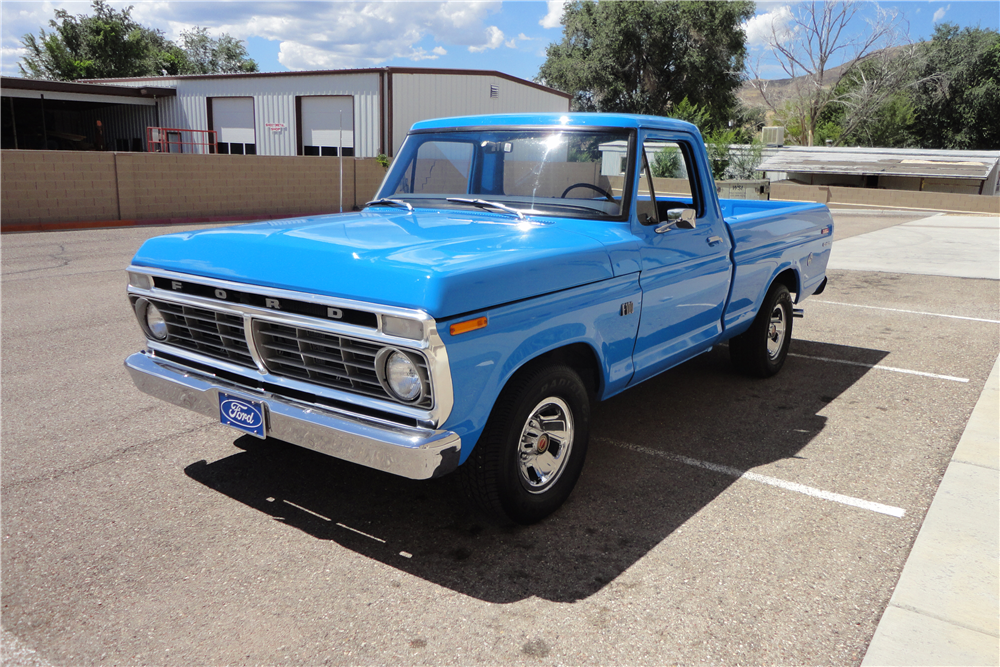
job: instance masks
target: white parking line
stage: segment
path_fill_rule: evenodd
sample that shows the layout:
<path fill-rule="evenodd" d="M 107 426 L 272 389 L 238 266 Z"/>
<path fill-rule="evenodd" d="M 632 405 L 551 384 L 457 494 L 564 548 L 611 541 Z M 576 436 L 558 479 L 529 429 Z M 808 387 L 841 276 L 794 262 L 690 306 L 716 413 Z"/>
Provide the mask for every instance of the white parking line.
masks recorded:
<path fill-rule="evenodd" d="M 771 477 L 732 467 L 708 462 L 677 454 L 653 449 L 605 438 L 597 439 L 618 447 L 731 476 L 761 483 L 825 500 L 900 518 L 906 513 L 904 509 L 822 490 L 812 487 Z"/>
<path fill-rule="evenodd" d="M 970 379 L 920 371 L 852 361 L 792 353 L 787 356 L 822 361 L 864 367 L 876 370 L 880 370 L 920 376 L 963 383 L 968 383 Z"/>
<path fill-rule="evenodd" d="M 331 522 L 331 519 L 311 510 L 296 504 L 287 500 L 283 500 L 283 502 L 295 508 L 319 518 L 326 521 Z"/>
<path fill-rule="evenodd" d="M 382 539 L 361 531 L 346 525 L 339 522 L 335 524 L 340 527 L 379 542 L 385 544 L 386 540 Z"/>
<path fill-rule="evenodd" d="M 870 306 L 814 299 L 808 302 L 811 303 L 825 304 L 886 311 L 947 318 L 996 324 L 1000 324 L 1000 320 L 996 320 L 952 315 L 920 311 Z"/>

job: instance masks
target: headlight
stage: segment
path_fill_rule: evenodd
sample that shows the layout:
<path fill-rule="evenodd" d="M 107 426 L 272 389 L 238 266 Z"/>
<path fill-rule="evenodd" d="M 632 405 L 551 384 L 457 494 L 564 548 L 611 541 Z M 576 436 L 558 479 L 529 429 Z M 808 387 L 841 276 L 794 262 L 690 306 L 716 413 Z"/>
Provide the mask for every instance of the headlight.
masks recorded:
<path fill-rule="evenodd" d="M 379 374 L 385 388 L 393 395 L 401 401 L 409 403 L 415 402 L 421 398 L 424 392 L 424 388 L 418 367 L 408 354 L 389 348 L 385 348 L 379 353 L 380 362 L 379 366 L 381 371 Z"/>
<path fill-rule="evenodd" d="M 168 334 L 166 322 L 162 314 L 154 304 L 149 303 L 146 308 L 146 319 L 147 327 L 152 336 L 158 340 L 165 340 Z"/>
<path fill-rule="evenodd" d="M 161 341 L 166 340 L 168 336 L 168 330 L 166 322 L 162 314 L 156 306 L 145 298 L 140 298 L 135 305 L 135 311 L 146 334 L 151 338 Z"/>

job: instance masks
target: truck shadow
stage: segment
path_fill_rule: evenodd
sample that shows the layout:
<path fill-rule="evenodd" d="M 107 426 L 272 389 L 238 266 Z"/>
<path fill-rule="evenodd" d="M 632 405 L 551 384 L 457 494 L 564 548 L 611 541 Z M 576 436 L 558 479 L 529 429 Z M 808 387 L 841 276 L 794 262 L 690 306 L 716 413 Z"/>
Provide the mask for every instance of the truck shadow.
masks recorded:
<path fill-rule="evenodd" d="M 731 370 L 726 349 L 716 349 L 597 406 L 594 410 L 590 450 L 581 479 L 567 504 L 549 519 L 530 527 L 499 526 L 470 507 L 451 477 L 420 482 L 400 478 L 275 441 L 241 437 L 235 443 L 242 451 L 210 464 L 200 460 L 184 469 L 192 479 L 317 538 L 330 541 L 405 572 L 472 597 L 495 603 L 513 602 L 532 596 L 559 602 L 574 602 L 600 591 L 730 486 L 735 477 L 678 462 L 676 454 L 743 470 L 795 456 L 823 430 L 826 419 L 818 413 L 869 371 L 866 367 L 817 361 L 808 357 L 824 357 L 876 364 L 886 352 L 795 340 L 785 371 L 768 381 L 745 378 Z"/>

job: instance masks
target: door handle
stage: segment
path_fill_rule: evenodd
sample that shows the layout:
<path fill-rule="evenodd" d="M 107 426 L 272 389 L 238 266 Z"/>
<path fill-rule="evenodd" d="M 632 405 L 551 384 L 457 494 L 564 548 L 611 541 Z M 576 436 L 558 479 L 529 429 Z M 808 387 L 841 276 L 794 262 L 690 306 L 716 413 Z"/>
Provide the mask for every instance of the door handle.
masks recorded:
<path fill-rule="evenodd" d="M 717 245 L 723 241 L 722 237 L 717 236 L 713 236 L 706 239 L 707 243 L 711 246 Z"/>

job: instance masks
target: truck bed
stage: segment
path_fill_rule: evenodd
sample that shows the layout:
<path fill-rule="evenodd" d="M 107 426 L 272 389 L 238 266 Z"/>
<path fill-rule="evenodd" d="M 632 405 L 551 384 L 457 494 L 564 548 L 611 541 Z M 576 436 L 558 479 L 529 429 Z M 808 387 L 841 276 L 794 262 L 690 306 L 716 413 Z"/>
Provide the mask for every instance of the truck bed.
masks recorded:
<path fill-rule="evenodd" d="M 738 333 L 752 319 L 772 276 L 788 268 L 798 269 L 800 283 L 795 293 L 797 303 L 814 293 L 823 282 L 832 245 L 833 225 L 827 206 L 816 203 L 722 199 L 720 203 L 724 219 L 731 232 L 735 246 L 733 259 L 736 267 L 732 292 L 725 318 L 725 327 Z"/>

